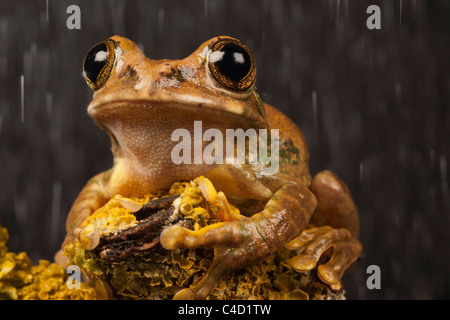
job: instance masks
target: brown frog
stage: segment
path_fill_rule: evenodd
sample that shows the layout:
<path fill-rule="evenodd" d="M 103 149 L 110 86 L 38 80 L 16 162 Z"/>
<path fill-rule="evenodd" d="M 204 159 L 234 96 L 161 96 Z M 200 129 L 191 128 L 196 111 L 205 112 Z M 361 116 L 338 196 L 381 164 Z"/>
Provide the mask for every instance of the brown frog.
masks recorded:
<path fill-rule="evenodd" d="M 343 273 L 361 254 L 363 245 L 358 241 L 359 227 L 358 213 L 347 186 L 330 171 L 321 172 L 311 179 L 308 166 L 309 152 L 302 133 L 292 121 L 275 108 L 262 102 L 255 89 L 256 73 L 255 60 L 249 49 L 237 39 L 224 36 L 214 38 L 204 43 L 184 60 L 152 60 L 146 57 L 134 42 L 119 36 L 114 36 L 94 46 L 85 57 L 83 74 L 88 84 L 94 91 L 93 100 L 88 107 L 88 112 L 98 126 L 110 135 L 115 165 L 109 170 L 99 174 L 89 181 L 75 201 L 67 219 L 67 234 L 63 247 L 75 238 L 74 231 L 90 215 L 116 194 L 138 197 L 161 190 L 166 190 L 176 181 L 185 181 L 203 175 L 228 197 L 224 200 L 239 207 L 243 214 L 195 231 L 176 225 L 164 229 L 160 237 L 161 245 L 167 249 L 209 247 L 214 249 L 214 261 L 201 281 L 194 285 L 177 293 L 174 299 L 204 299 L 228 272 L 259 261 L 284 246 L 300 253 L 290 261 L 292 266 L 300 272 L 314 269 L 324 252 L 332 248 L 331 258 L 317 268 L 318 275 L 323 282 L 333 287 L 339 286 Z M 176 129 L 184 128 L 194 136 L 194 121 L 202 121 L 202 131 L 213 128 L 225 134 L 227 129 L 279 129 L 279 171 L 274 174 L 266 174 L 262 162 L 252 163 L 174 163 L 171 155 L 178 142 L 171 136 Z"/>

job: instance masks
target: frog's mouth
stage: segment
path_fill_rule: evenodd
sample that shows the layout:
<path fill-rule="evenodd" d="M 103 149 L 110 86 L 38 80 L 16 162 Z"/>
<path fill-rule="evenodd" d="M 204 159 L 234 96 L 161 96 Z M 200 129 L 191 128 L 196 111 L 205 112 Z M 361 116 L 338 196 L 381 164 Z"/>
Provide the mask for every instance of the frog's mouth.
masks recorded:
<path fill-rule="evenodd" d="M 153 122 L 161 121 L 175 123 L 179 128 L 188 119 L 193 120 L 204 120 L 210 123 L 216 123 L 217 127 L 224 128 L 267 128 L 265 119 L 261 113 L 254 109 L 240 104 L 227 102 L 221 103 L 215 103 L 214 101 L 197 97 L 186 96 L 181 99 L 164 101 L 160 100 L 156 101 L 147 99 L 135 100 L 102 101 L 98 102 L 94 101 L 88 106 L 88 112 L 95 122 L 105 125 L 113 121 L 127 122 L 131 124 L 135 121 L 139 122 L 144 118 L 149 121 L 149 125 Z"/>

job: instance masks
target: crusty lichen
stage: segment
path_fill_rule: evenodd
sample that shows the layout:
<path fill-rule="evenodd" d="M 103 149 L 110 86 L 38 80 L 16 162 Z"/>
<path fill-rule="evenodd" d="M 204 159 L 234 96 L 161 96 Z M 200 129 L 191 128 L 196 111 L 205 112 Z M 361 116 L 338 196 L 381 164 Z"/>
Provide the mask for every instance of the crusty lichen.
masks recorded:
<path fill-rule="evenodd" d="M 63 267 L 45 260 L 40 260 L 37 266 L 32 264 L 28 256 L 25 252 L 16 253 L 9 252 L 6 244 L 9 237 L 8 231 L 0 225 L 0 299 L 15 300 L 87 300 L 96 299 L 95 290 L 83 283 L 79 283 L 79 288 L 70 289 L 66 284 L 68 277 Z"/>
<path fill-rule="evenodd" d="M 128 200 L 128 198 L 124 198 L 120 195 L 117 195 L 102 207 L 97 210 L 83 222 L 82 227 L 89 225 L 93 225 L 99 233 L 99 236 L 105 236 L 125 230 L 136 225 L 137 224 L 136 217 L 131 214 L 129 210 L 120 205 L 122 200 Z M 139 203 L 144 203 L 149 200 L 147 197 L 143 199 L 129 199 Z"/>
<path fill-rule="evenodd" d="M 99 258 L 94 252 L 84 248 L 81 242 L 77 240 L 65 247 L 64 251 L 68 258 L 68 265 L 77 265 L 89 279 L 99 279 L 110 286 L 116 299 L 169 299 L 180 290 L 198 282 L 205 274 L 212 262 L 214 254 L 212 249 L 181 250 L 168 251 L 161 248 L 153 252 L 135 256 L 122 262 L 108 262 Z M 233 300 L 242 299 L 345 299 L 343 291 L 335 292 L 318 280 L 315 271 L 299 273 L 292 268 L 289 261 L 296 253 L 283 248 L 259 263 L 247 267 L 227 275 L 210 294 L 207 299 Z M 9 237 L 7 230 L 0 225 L 0 299 L 71 299 L 96 299 L 103 296 L 96 292 L 94 288 L 84 283 L 79 283 L 79 289 L 70 289 L 66 284 L 68 277 L 63 267 L 43 259 L 34 267 L 25 252 L 17 253 L 8 252 L 6 244 Z M 100 208 L 83 223 L 82 227 L 95 229 L 100 238 L 131 228 L 137 224 L 136 218 L 129 208 L 131 202 L 139 206 L 155 198 L 171 195 L 181 195 L 176 205 L 176 211 L 182 218 L 192 220 L 191 227 L 196 230 L 219 221 L 215 214 L 220 210 L 209 205 L 202 193 L 200 186 L 203 176 L 189 182 L 176 182 L 167 193 L 160 193 L 139 198 L 124 198 L 118 194 L 104 206 Z M 238 208 L 231 206 L 232 215 L 239 216 Z"/>
<path fill-rule="evenodd" d="M 95 277 L 108 283 L 117 299 L 170 299 L 178 291 L 200 281 L 210 266 L 214 255 L 212 249 L 180 250 L 169 251 L 162 249 L 134 257 L 121 262 L 108 262 L 99 258 L 94 252 L 87 250 L 78 240 L 64 248 L 69 259 L 68 264 L 74 264 L 81 268 L 87 275 Z M 334 299 L 344 299 L 343 292 L 335 293 L 317 279 L 314 272 L 297 273 L 288 262 L 296 252 L 282 248 L 261 262 L 230 274 L 223 279 L 207 299 Z M 192 220 L 193 229 L 197 230 L 209 224 L 219 221 L 216 216 L 217 208 L 210 207 L 200 189 L 200 183 L 204 177 L 200 177 L 190 182 L 176 182 L 165 196 L 181 194 L 176 210 L 183 218 Z M 133 214 L 121 204 L 121 196 L 115 196 L 107 205 L 97 210 L 83 225 L 95 224 L 101 236 L 116 232 L 118 227 L 122 230 L 136 224 Z M 158 194 L 132 200 L 138 203 L 144 203 L 163 194 Z M 234 214 L 239 215 L 239 210 L 232 206 Z"/>

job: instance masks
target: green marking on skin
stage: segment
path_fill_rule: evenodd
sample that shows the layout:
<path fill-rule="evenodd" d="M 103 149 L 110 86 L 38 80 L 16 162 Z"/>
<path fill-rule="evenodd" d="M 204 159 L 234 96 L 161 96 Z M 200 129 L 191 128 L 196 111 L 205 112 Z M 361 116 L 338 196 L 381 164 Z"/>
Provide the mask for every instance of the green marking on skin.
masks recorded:
<path fill-rule="evenodd" d="M 256 228 L 258 232 L 258 233 L 263 240 L 265 243 L 266 241 L 266 239 L 264 233 L 260 230 L 259 225 L 260 224 L 256 223 Z"/>
<path fill-rule="evenodd" d="M 175 73 L 175 76 L 178 81 L 182 82 L 186 79 L 184 79 L 182 74 L 179 68 L 177 66 L 177 69 Z"/>
<path fill-rule="evenodd" d="M 103 172 L 103 176 L 102 178 L 103 182 L 105 182 L 109 180 L 112 175 L 114 167 L 111 168 Z M 98 184 L 98 181 L 97 182 Z"/>
<path fill-rule="evenodd" d="M 240 231 L 240 238 L 241 243 L 245 243 L 249 245 L 252 249 L 253 247 L 253 240 L 251 236 L 249 236 L 250 234 L 249 230 L 246 227 L 245 223 L 239 223 Z"/>
<path fill-rule="evenodd" d="M 261 98 L 257 92 L 255 90 L 255 94 L 257 98 L 258 104 L 258 110 L 260 114 L 264 117 L 265 115 L 265 109 L 264 104 Z"/>
<path fill-rule="evenodd" d="M 253 220 L 254 222 L 258 233 L 263 240 L 265 242 L 266 242 L 266 238 L 263 231 L 261 230 L 259 226 L 259 222 L 257 221 L 263 221 L 267 220 L 267 218 L 265 214 L 265 210 L 259 213 L 260 217 L 262 217 L 257 220 L 255 219 Z"/>
<path fill-rule="evenodd" d="M 274 207 L 274 205 L 270 205 L 266 207 L 265 210 L 268 211 L 273 214 L 276 210 Z"/>
<path fill-rule="evenodd" d="M 80 219 L 80 217 L 79 217 L 69 226 L 70 228 L 71 229 L 72 229 L 76 226 Z"/>
<path fill-rule="evenodd" d="M 299 156 L 299 151 L 297 147 L 296 147 L 291 139 L 287 139 L 289 140 L 283 140 L 281 149 L 279 151 L 279 155 L 281 159 L 283 162 L 285 161 L 290 163 L 294 165 L 298 165 L 299 164 L 298 160 Z"/>

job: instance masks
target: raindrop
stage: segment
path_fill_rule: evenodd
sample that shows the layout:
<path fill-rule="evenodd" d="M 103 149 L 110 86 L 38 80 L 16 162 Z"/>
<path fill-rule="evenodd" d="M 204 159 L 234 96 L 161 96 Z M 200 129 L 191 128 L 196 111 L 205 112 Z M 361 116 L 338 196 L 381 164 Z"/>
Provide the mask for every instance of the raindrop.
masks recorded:
<path fill-rule="evenodd" d="M 314 130 L 317 130 L 318 124 L 318 119 L 317 102 L 317 93 L 318 92 L 314 91 L 312 93 L 312 98 L 313 116 L 313 124 Z"/>
<path fill-rule="evenodd" d="M 0 39 L 2 43 L 2 50 L 5 50 L 2 52 L 6 52 L 8 51 L 8 47 L 9 41 L 8 42 L 9 29 L 8 20 L 6 17 L 2 17 L 1 19 L 0 17 Z"/>
<path fill-rule="evenodd" d="M 345 8 L 345 21 L 348 21 L 349 11 L 349 0 L 345 0 L 345 4 L 344 2 Z"/>
<path fill-rule="evenodd" d="M 0 58 L 0 74 L 4 77 L 6 77 L 7 73 L 7 61 L 8 63 L 7 55 L 1 55 Z"/>
<path fill-rule="evenodd" d="M 32 43 L 30 46 L 30 53 L 31 67 L 36 66 L 37 62 L 37 45 L 36 43 Z"/>
<path fill-rule="evenodd" d="M 24 123 L 24 75 L 21 75 L 20 79 L 21 83 L 21 122 Z"/>
<path fill-rule="evenodd" d="M 15 217 L 18 223 L 21 227 L 25 226 L 27 221 L 27 201 L 22 198 L 16 197 L 14 200 Z"/>
<path fill-rule="evenodd" d="M 435 151 L 432 147 L 429 151 L 430 157 L 430 162 L 434 167 L 435 157 Z"/>
<path fill-rule="evenodd" d="M 144 50 L 144 44 L 142 42 L 138 42 L 137 44 L 138 48 L 143 52 L 141 53 L 145 53 Z"/>
<path fill-rule="evenodd" d="M 161 34 L 163 30 L 164 26 L 164 18 L 165 12 L 163 8 L 159 8 L 158 11 L 158 33 Z"/>
<path fill-rule="evenodd" d="M 360 162 L 359 169 L 359 173 L 360 183 L 364 182 L 363 181 L 364 171 L 364 166 L 362 162 Z"/>
<path fill-rule="evenodd" d="M 123 1 L 113 1 L 115 2 L 110 2 L 110 16 L 112 20 L 113 22 L 114 20 L 113 27 L 113 32 L 116 34 L 123 34 L 125 29 L 124 22 L 124 12 L 125 2 Z"/>
<path fill-rule="evenodd" d="M 61 188 L 62 190 L 61 182 L 58 181 L 53 183 L 52 207 L 51 212 L 51 226 L 50 231 L 51 235 L 51 239 L 50 243 L 56 243 L 57 240 L 56 237 L 58 233 L 59 227 L 60 218 L 61 198 Z"/>
<path fill-rule="evenodd" d="M 50 118 L 52 114 L 53 104 L 53 93 L 51 92 L 47 92 L 46 95 L 46 109 L 48 117 Z"/>
<path fill-rule="evenodd" d="M 395 95 L 396 103 L 399 105 L 401 101 L 401 95 L 402 87 L 400 82 L 396 82 L 395 85 Z"/>
<path fill-rule="evenodd" d="M 448 195 L 448 190 L 447 171 L 447 160 L 445 155 L 441 155 L 440 158 L 440 165 L 441 181 L 441 185 L 444 199 L 447 201 Z"/>
<path fill-rule="evenodd" d="M 339 23 L 339 18 L 340 4 L 340 0 L 337 0 L 336 13 L 336 23 Z"/>
<path fill-rule="evenodd" d="M 30 81 L 32 78 L 32 62 L 31 51 L 25 51 L 23 55 L 24 73 L 24 77 L 26 74 L 27 78 L 27 81 Z"/>

